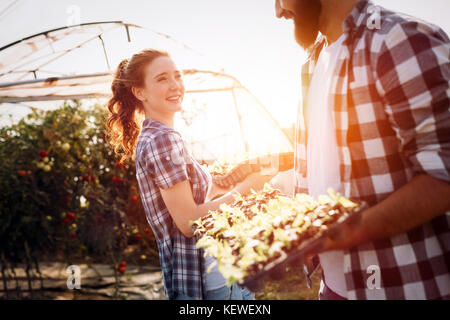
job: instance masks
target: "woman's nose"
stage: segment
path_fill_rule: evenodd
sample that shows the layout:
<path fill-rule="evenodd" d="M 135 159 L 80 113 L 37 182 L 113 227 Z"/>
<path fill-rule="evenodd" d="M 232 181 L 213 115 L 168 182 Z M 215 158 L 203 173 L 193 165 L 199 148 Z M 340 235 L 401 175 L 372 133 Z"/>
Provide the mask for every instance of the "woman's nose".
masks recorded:
<path fill-rule="evenodd" d="M 170 89 L 172 90 L 176 90 L 180 88 L 180 85 L 176 79 L 172 79 L 170 83 Z"/>
<path fill-rule="evenodd" d="M 183 82 L 177 79 L 172 79 L 169 89 L 172 91 L 179 91 L 184 92 L 184 86 Z"/>

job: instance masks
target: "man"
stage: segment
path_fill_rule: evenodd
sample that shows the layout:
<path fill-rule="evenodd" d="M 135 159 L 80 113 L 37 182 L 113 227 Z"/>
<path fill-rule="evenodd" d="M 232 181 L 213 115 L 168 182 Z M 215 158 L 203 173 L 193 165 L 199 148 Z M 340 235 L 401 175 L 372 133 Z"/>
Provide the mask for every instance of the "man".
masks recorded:
<path fill-rule="evenodd" d="M 374 5 L 367 0 L 276 0 L 276 13 L 278 18 L 294 19 L 296 41 L 310 55 L 302 70 L 303 100 L 298 116 L 296 142 L 295 192 L 309 193 L 316 197 L 331 187 L 349 198 L 367 202 L 371 207 L 362 213 L 360 227 L 346 227 L 340 239 L 329 239 L 319 257 L 323 275 L 319 297 L 323 299 L 450 299 L 450 42 L 448 36 L 436 26 L 412 17 L 395 13 Z M 317 259 L 312 259 L 314 264 L 308 266 L 309 276 L 317 265 Z"/>

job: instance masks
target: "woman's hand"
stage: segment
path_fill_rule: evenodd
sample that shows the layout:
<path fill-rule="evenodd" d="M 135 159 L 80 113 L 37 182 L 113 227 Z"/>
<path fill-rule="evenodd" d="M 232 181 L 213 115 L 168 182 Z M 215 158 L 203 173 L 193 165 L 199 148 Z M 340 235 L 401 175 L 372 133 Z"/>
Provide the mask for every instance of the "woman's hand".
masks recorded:
<path fill-rule="evenodd" d="M 240 183 L 236 186 L 235 190 L 242 194 L 246 194 L 250 192 L 251 189 L 258 191 L 262 189 L 263 189 L 265 183 L 269 182 L 276 174 L 276 172 L 274 171 L 260 171 L 262 172 L 258 172 L 250 174 L 244 181 Z"/>
<path fill-rule="evenodd" d="M 229 192 L 233 189 L 233 186 L 231 184 L 228 188 L 224 188 L 214 183 L 212 183 L 212 185 L 206 198 L 207 199 L 209 200 L 228 193 Z"/>

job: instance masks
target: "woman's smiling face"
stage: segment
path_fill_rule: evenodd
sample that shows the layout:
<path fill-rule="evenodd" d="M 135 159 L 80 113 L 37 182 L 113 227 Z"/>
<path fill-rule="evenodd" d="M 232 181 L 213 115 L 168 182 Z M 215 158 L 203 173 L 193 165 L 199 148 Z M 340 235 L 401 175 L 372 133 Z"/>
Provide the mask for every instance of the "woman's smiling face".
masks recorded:
<path fill-rule="evenodd" d="M 185 90 L 182 78 L 182 74 L 170 57 L 162 56 L 155 59 L 145 67 L 144 87 L 137 89 L 137 97 L 148 107 L 150 112 L 154 112 L 161 114 L 174 113 L 181 110 Z"/>

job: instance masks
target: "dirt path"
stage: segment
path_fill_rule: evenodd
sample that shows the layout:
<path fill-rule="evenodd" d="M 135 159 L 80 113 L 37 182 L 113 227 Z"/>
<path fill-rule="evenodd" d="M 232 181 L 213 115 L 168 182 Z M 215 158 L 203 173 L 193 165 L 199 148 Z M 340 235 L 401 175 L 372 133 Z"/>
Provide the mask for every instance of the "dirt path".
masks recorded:
<path fill-rule="evenodd" d="M 48 263 L 42 262 L 39 265 L 43 280 L 43 289 L 41 289 L 41 283 L 38 278 L 37 274 L 33 273 L 31 285 L 33 289 L 31 294 L 28 289 L 28 283 L 24 268 L 15 268 L 19 287 L 21 288 L 20 293 L 16 290 L 17 284 L 10 272 L 6 277 L 9 294 L 7 298 L 4 286 L 4 280 L 0 275 L 0 299 L 29 299 L 33 295 L 32 299 L 55 299 L 59 300 L 76 299 L 113 299 L 116 289 L 116 285 L 114 275 L 114 270 L 110 265 L 96 264 L 89 265 L 85 264 L 79 264 L 80 270 L 80 281 L 81 289 L 74 291 L 67 288 L 67 281 L 70 274 L 66 272 L 67 264 L 56 262 Z M 159 267 L 149 266 L 139 266 L 127 265 L 125 274 L 120 276 L 120 282 L 118 286 L 119 294 L 119 298 L 133 300 L 162 300 L 166 299 L 161 276 L 161 271 Z"/>

